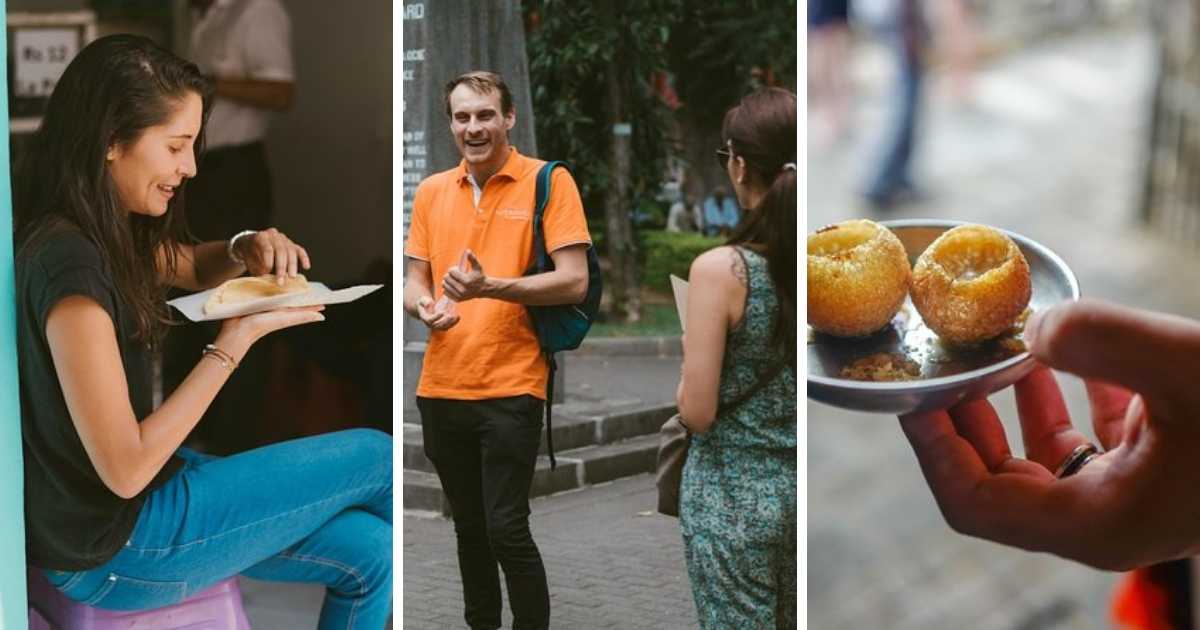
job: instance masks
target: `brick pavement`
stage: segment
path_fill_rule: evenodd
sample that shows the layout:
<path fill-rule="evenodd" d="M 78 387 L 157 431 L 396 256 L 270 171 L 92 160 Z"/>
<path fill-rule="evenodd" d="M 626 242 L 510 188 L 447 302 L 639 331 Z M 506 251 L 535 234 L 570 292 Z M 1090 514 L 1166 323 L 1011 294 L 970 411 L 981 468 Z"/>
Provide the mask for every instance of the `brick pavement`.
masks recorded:
<path fill-rule="evenodd" d="M 943 98 L 937 76 L 932 83 L 916 178 L 930 194 L 927 203 L 897 210 L 886 218 L 930 217 L 979 221 L 1005 227 L 1039 240 L 1059 253 L 1077 273 L 1084 294 L 1200 317 L 1200 255 L 1147 232 L 1136 219 L 1153 57 L 1150 37 L 1139 31 L 1109 31 L 1077 35 L 1039 45 L 1003 59 L 979 72 L 973 106 L 956 109 Z M 1043 554 L 1027 553 L 953 534 L 942 520 L 894 418 L 845 411 L 809 402 L 807 440 L 808 628 L 823 630 L 874 628 L 1008 630 L 1108 628 L 1108 599 L 1117 577 Z M 848 145 L 833 150 L 810 145 L 808 156 L 808 229 L 846 218 L 865 215 L 854 196 L 872 156 L 875 130 L 882 124 L 888 62 L 878 49 L 868 49 L 854 62 L 859 101 L 854 117 L 857 132 Z M 1021 453 L 1011 390 L 993 396 L 1016 452 Z M 1087 402 L 1081 382 L 1059 375 L 1073 418 L 1086 418 Z M 1160 272 L 1165 261 L 1171 261 L 1169 276 Z"/>
<path fill-rule="evenodd" d="M 652 475 L 641 475 L 587 488 L 531 500 L 531 528 L 546 565 L 551 594 L 552 628 L 578 630 L 617 628 L 624 630 L 664 630 L 695 627 L 696 623 L 677 520 L 650 513 L 656 498 Z M 451 520 L 405 512 L 403 524 L 404 597 L 402 626 L 407 630 L 441 630 L 466 627 L 462 617 L 462 599 Z M 505 627 L 511 627 L 511 613 L 505 596 Z"/>

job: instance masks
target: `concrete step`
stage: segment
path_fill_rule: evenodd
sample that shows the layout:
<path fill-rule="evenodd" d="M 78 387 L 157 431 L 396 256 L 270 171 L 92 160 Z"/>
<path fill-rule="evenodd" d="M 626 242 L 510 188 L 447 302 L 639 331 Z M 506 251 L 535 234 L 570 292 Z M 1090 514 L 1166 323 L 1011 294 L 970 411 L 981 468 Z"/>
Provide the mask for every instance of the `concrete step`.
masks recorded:
<path fill-rule="evenodd" d="M 578 469 L 578 487 L 600 483 L 620 478 L 654 471 L 658 445 L 658 434 L 654 433 L 635 437 L 617 442 L 575 449 L 556 454 L 559 469 L 568 464 L 575 464 Z"/>
<path fill-rule="evenodd" d="M 557 467 L 551 471 L 548 456 L 539 456 L 531 486 L 530 497 L 541 496 L 653 471 L 657 454 L 658 438 L 657 433 L 635 437 L 617 442 L 560 451 L 556 453 Z M 413 470 L 408 467 L 409 447 L 408 434 L 406 430 L 404 484 L 404 509 L 434 511 L 449 515 L 449 510 L 436 475 L 422 470 Z"/>
<path fill-rule="evenodd" d="M 403 503 L 404 510 L 415 510 L 434 511 L 446 516 L 450 515 L 449 505 L 442 490 L 440 482 L 435 474 L 405 469 L 403 473 L 404 490 Z"/>

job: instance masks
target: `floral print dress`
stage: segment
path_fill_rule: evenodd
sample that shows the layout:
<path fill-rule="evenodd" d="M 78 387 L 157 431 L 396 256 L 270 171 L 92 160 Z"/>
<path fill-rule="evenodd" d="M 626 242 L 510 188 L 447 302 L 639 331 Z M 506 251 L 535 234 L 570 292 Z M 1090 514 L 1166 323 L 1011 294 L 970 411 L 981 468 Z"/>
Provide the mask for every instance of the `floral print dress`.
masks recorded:
<path fill-rule="evenodd" d="M 701 628 L 749 630 L 796 627 L 796 505 L 796 457 L 797 387 L 794 367 L 788 366 L 743 404 L 719 415 L 708 434 L 693 435 L 681 483 L 681 524 L 687 564 Z M 771 345 L 772 329 L 778 303 L 765 258 L 750 250 L 739 247 L 748 289 L 743 319 L 728 334 L 720 378 L 719 401 L 726 405 L 757 384 L 759 374 L 766 375 L 788 350 Z"/>

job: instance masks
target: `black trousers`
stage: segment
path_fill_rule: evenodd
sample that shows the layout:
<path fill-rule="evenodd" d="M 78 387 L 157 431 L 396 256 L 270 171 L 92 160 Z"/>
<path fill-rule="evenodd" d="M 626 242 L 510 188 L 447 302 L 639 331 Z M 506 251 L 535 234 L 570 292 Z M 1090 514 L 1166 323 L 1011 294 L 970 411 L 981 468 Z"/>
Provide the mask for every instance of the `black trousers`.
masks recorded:
<path fill-rule="evenodd" d="M 186 213 L 189 230 L 202 242 L 228 239 L 241 230 L 269 228 L 271 212 L 271 183 L 263 143 L 256 143 L 213 149 L 202 154 L 196 177 L 187 182 L 185 191 Z M 229 454 L 257 446 L 253 430 L 246 430 L 246 417 L 258 417 L 266 380 L 266 343 L 248 353 L 216 398 L 191 436 L 192 440 L 199 440 L 206 451 L 216 454 Z M 163 360 L 164 393 L 169 395 L 197 364 L 205 344 L 212 342 L 221 327 L 219 322 L 192 323 L 179 316 L 183 323 L 171 329 L 164 345 Z"/>
<path fill-rule="evenodd" d="M 515 397 L 476 401 L 416 398 L 422 421 L 425 455 L 434 463 L 453 514 L 461 576 L 463 583 L 466 623 L 474 630 L 500 628 L 502 603 L 497 564 L 503 570 L 513 616 L 513 630 L 543 630 L 549 627 L 549 595 L 544 565 L 529 528 L 529 494 L 541 435 L 543 400 L 525 395 Z"/>

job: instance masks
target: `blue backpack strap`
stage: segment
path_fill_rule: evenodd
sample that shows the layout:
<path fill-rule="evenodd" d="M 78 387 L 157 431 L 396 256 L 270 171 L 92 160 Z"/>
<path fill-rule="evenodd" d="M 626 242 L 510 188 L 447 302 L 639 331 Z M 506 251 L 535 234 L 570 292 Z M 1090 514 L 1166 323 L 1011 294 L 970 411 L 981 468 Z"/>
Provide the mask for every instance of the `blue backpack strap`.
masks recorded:
<path fill-rule="evenodd" d="M 536 202 L 533 219 L 534 249 L 534 260 L 535 268 L 540 271 L 549 270 L 552 266 L 546 247 L 543 225 L 543 220 L 546 207 L 548 203 L 551 190 L 551 181 L 554 169 L 560 166 L 570 171 L 569 165 L 562 161 L 548 161 L 539 171 L 536 182 Z"/>
<path fill-rule="evenodd" d="M 547 253 L 543 227 L 544 212 L 549 200 L 553 170 L 560 166 L 570 171 L 569 165 L 562 161 L 548 161 L 539 172 L 536 181 L 536 201 L 533 219 L 534 253 L 534 265 L 537 270 L 543 272 L 552 269 L 552 263 Z M 547 449 L 552 471 L 557 467 L 552 438 L 552 414 L 554 387 L 557 366 L 554 354 L 546 353 L 549 370 L 545 406 Z"/>

